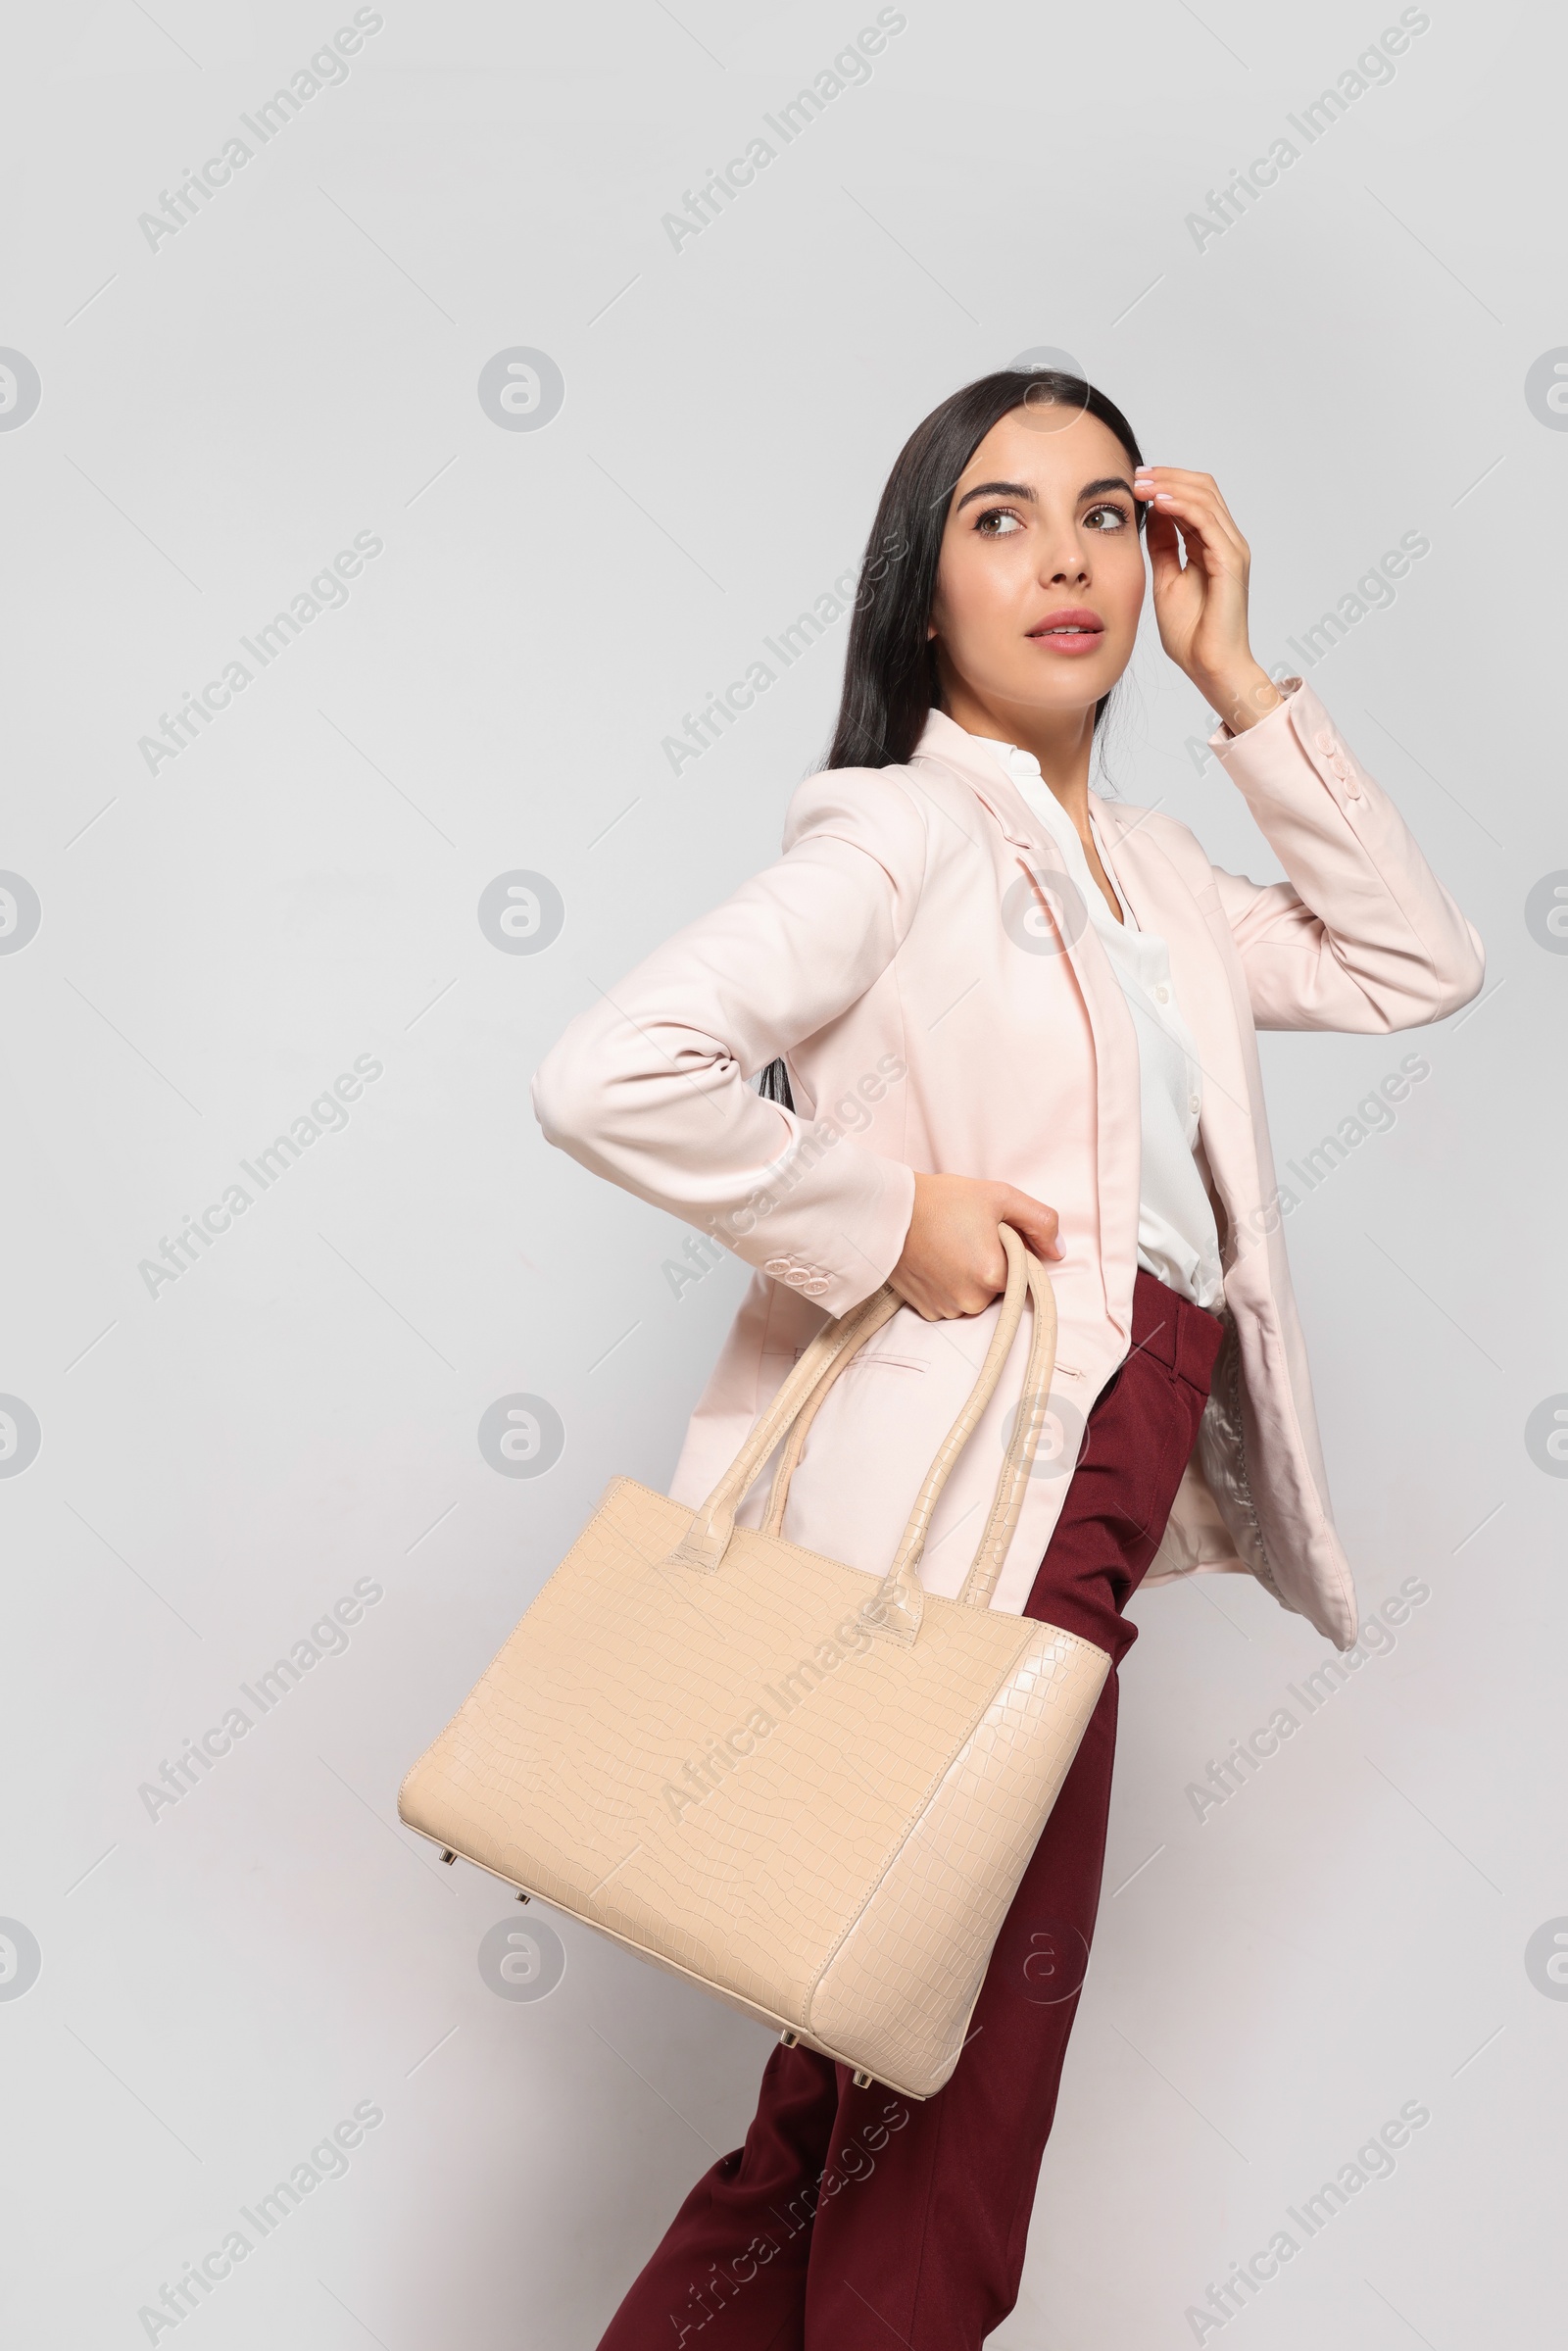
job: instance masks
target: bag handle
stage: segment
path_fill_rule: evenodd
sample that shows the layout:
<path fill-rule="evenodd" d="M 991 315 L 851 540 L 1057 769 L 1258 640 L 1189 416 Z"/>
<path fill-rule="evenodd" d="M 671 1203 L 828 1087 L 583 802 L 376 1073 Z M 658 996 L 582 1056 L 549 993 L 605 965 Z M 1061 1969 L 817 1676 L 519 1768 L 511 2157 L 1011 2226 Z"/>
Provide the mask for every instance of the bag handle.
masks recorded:
<path fill-rule="evenodd" d="M 775 1472 L 761 1532 L 780 1537 L 792 1479 L 804 1452 L 807 1437 L 829 1391 L 855 1358 L 848 1353 L 837 1356 L 824 1372 L 795 1420 Z M 1023 1284 L 1012 1282 L 1012 1259 L 1008 1256 L 1009 1285 L 1004 1295 L 1002 1310 L 978 1382 L 983 1385 L 993 1368 L 991 1356 L 996 1355 L 998 1373 L 1014 1341 L 1022 1311 Z"/>
<path fill-rule="evenodd" d="M 841 1317 L 825 1325 L 812 1340 L 752 1428 L 730 1467 L 693 1517 L 689 1530 L 669 1555 L 670 1562 L 713 1573 L 721 1562 L 734 1530 L 735 1513 L 744 1494 L 826 1369 L 840 1357 L 845 1360 L 897 1311 L 902 1300 L 886 1284 Z"/>
<path fill-rule="evenodd" d="M 1044 1265 L 1030 1252 L 1024 1251 L 1026 1276 L 1034 1312 L 1031 1346 L 1020 1394 L 988 1522 L 959 1596 L 967 1606 L 988 1607 L 1017 1528 L 1041 1435 L 1048 1417 L 1056 1357 L 1057 1312 L 1054 1289 Z"/>
<path fill-rule="evenodd" d="M 987 1606 L 1020 1515 L 1024 1493 L 1046 1415 L 1054 1363 L 1057 1320 L 1054 1293 L 1045 1269 L 1008 1225 L 998 1228 L 1008 1259 L 1007 1290 L 978 1381 L 928 1471 L 883 1590 L 894 1631 L 912 1641 L 923 1614 L 923 1589 L 916 1573 L 936 1505 L 959 1454 L 992 1398 L 1020 1322 L 1026 1288 L 1036 1307 L 1034 1334 L 1013 1428 L 999 1474 L 990 1512 L 959 1598 L 968 1606 Z"/>
<path fill-rule="evenodd" d="M 998 1228 L 1007 1259 L 1007 1283 L 991 1343 L 973 1390 L 927 1472 L 882 1590 L 886 1630 L 906 1641 L 915 1639 L 923 1611 L 923 1591 L 916 1572 L 937 1501 L 958 1457 L 994 1394 L 1020 1324 L 1026 1291 L 1034 1303 L 1034 1330 L 1022 1392 L 988 1518 L 960 1596 L 965 1605 L 987 1606 L 1016 1527 L 1047 1408 L 1055 1356 L 1056 1315 L 1054 1292 L 1044 1268 L 1008 1225 Z M 867 1339 L 887 1322 L 903 1301 L 886 1286 L 817 1335 L 782 1385 L 669 1559 L 711 1572 L 720 1564 L 734 1529 L 735 1511 L 764 1459 L 787 1431 L 787 1441 L 772 1485 L 762 1531 L 779 1534 L 790 1484 L 811 1423 L 827 1394 Z"/>

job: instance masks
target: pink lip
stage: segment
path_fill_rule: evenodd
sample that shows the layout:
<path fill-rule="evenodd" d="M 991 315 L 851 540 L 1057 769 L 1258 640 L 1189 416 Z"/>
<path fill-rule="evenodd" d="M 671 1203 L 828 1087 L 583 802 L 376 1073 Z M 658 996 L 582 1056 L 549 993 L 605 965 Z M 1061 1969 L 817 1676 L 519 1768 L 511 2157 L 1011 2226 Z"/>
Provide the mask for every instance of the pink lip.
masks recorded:
<path fill-rule="evenodd" d="M 1103 624 L 1099 614 L 1090 608 L 1061 608 L 1051 613 L 1030 632 L 1031 641 L 1046 643 L 1054 652 L 1071 657 L 1083 656 L 1096 649 L 1103 636 Z M 1064 630 L 1073 630 L 1081 633 L 1068 634 L 1057 633 Z"/>

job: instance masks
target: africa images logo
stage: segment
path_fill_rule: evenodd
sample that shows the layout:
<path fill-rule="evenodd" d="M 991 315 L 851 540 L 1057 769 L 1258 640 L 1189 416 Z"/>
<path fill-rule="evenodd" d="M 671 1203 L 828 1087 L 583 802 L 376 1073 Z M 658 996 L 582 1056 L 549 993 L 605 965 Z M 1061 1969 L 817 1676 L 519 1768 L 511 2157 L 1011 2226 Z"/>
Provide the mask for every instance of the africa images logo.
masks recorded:
<path fill-rule="evenodd" d="M 16 429 L 25 424 L 37 409 L 41 396 L 41 383 L 37 369 L 24 354 L 10 348 L 0 348 L 0 431 Z"/>
<path fill-rule="evenodd" d="M 533 347 L 515 346 L 497 352 L 482 367 L 476 387 L 480 406 L 494 424 L 513 432 L 537 430 L 551 422 L 564 402 L 564 381 L 561 368 L 549 355 Z"/>

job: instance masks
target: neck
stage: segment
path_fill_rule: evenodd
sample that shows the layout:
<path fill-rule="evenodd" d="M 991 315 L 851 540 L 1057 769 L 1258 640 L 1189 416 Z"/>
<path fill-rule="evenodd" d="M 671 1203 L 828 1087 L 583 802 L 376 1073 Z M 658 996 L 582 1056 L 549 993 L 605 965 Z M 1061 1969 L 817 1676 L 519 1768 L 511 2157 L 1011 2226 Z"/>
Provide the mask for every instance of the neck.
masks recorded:
<path fill-rule="evenodd" d="M 965 731 L 1025 749 L 1038 759 L 1043 778 L 1083 838 L 1088 840 L 1089 787 L 1093 749 L 1094 705 L 1062 710 L 1043 710 L 1036 707 L 1012 704 L 979 695 L 963 680 L 944 675 L 946 712 Z"/>

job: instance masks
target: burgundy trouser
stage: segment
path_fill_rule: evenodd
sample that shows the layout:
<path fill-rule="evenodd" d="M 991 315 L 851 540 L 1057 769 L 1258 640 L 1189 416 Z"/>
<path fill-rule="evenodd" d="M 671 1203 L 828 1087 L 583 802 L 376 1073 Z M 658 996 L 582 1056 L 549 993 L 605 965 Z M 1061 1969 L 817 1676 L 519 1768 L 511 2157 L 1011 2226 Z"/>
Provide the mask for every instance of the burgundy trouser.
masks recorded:
<path fill-rule="evenodd" d="M 857 2090 L 847 2068 L 802 2047 L 773 2050 L 745 2147 L 724 2157 L 694 2187 L 603 2338 L 602 2351 L 972 2351 L 1015 2305 L 1032 2205 L 1098 1908 L 1112 1772 L 1119 1662 L 1137 1635 L 1121 1613 L 1156 1550 L 1204 1406 L 1223 1325 L 1140 1269 L 1136 1274 L 1131 1352 L 1091 1410 L 1077 1465 L 1025 1612 L 1078 1634 L 1110 1653 L 1114 1666 L 1002 1929 L 956 2070 L 941 2092 L 921 2103 L 875 2084 Z"/>

